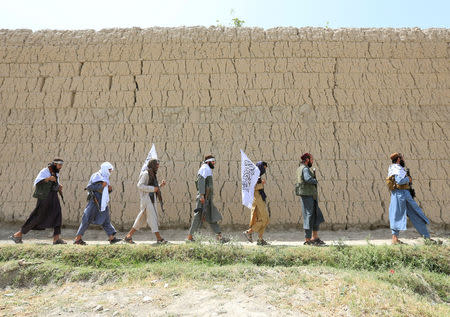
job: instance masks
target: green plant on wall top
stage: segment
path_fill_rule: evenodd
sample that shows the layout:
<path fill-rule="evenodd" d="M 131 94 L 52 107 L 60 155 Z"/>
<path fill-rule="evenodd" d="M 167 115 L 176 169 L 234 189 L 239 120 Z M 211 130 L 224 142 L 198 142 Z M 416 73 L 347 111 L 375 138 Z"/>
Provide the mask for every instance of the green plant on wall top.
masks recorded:
<path fill-rule="evenodd" d="M 241 27 L 244 25 L 245 21 L 240 19 L 237 17 L 235 17 L 235 10 L 233 9 L 230 10 L 231 21 L 229 24 L 230 27 Z M 220 20 L 217 19 L 216 22 L 218 27 L 224 27 L 226 26 L 220 23 Z"/>

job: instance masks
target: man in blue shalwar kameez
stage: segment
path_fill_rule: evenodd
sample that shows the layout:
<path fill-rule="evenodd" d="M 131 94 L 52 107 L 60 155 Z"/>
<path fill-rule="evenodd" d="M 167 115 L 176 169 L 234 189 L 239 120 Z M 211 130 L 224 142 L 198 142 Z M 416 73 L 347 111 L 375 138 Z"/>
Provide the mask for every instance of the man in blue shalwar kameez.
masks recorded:
<path fill-rule="evenodd" d="M 412 180 L 405 168 L 405 162 L 401 153 L 394 153 L 389 157 L 392 161 L 388 171 L 388 185 L 390 181 L 391 199 L 389 209 L 389 214 L 390 226 L 392 234 L 392 244 L 404 244 L 398 239 L 400 231 L 405 231 L 407 228 L 407 216 L 420 235 L 431 242 L 436 242 L 430 239 L 430 235 L 426 225 L 430 222 L 412 196 L 411 197 L 410 188 Z"/>
<path fill-rule="evenodd" d="M 81 239 L 90 224 L 101 225 L 107 234 L 110 245 L 122 241 L 115 237 L 116 231 L 111 222 L 109 209 L 108 205 L 109 201 L 109 194 L 112 190 L 109 179 L 111 173 L 113 169 L 112 163 L 104 162 L 101 166 L 100 170 L 92 175 L 86 188 L 88 192 L 88 203 L 84 212 L 81 223 L 75 238 L 74 244 L 84 245 L 87 243 Z"/>

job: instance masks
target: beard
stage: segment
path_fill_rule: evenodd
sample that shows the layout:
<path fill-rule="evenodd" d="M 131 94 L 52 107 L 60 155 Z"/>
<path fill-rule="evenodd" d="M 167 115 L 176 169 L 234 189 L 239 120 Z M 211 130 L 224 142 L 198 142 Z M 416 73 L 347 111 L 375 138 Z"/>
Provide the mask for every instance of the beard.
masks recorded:
<path fill-rule="evenodd" d="M 404 160 L 400 160 L 399 164 L 401 167 L 405 167 L 405 161 Z"/>
<path fill-rule="evenodd" d="M 310 162 L 306 165 L 310 168 L 312 167 L 312 163 Z"/>
<path fill-rule="evenodd" d="M 56 165 L 52 164 L 50 166 L 51 170 L 55 173 L 60 173 L 58 172 L 61 170 L 57 169 Z"/>
<path fill-rule="evenodd" d="M 207 163 L 210 168 L 213 169 L 214 169 L 214 165 L 210 162 Z"/>

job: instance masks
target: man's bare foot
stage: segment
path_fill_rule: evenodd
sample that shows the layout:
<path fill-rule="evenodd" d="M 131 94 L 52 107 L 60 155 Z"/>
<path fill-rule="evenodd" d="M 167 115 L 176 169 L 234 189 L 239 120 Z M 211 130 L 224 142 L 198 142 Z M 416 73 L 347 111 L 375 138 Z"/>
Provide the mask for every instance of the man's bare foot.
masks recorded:
<path fill-rule="evenodd" d="M 392 245 L 405 244 L 407 243 L 401 242 L 403 241 L 399 240 L 397 236 L 393 235 L 392 238 Z"/>

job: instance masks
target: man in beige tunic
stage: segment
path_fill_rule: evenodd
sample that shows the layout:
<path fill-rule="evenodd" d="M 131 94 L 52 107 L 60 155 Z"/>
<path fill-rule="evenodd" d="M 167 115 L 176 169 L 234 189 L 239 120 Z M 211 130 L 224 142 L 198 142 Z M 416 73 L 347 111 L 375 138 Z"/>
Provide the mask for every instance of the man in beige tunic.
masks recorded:
<path fill-rule="evenodd" d="M 164 244 L 168 242 L 160 236 L 159 232 L 156 199 L 162 201 L 160 190 L 161 187 L 165 186 L 166 182 L 163 180 L 161 184 L 159 184 L 156 176 L 159 166 L 159 160 L 153 159 L 149 161 L 147 170 L 141 172 L 137 186 L 140 194 L 140 211 L 130 231 L 124 239 L 126 243 L 134 244 L 132 237 L 135 232 L 148 224 L 155 235 L 158 244 Z"/>

